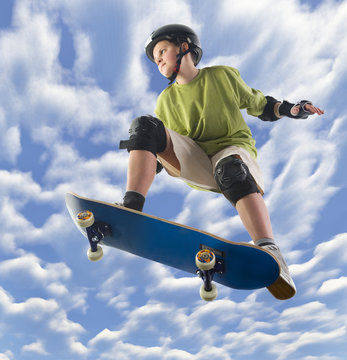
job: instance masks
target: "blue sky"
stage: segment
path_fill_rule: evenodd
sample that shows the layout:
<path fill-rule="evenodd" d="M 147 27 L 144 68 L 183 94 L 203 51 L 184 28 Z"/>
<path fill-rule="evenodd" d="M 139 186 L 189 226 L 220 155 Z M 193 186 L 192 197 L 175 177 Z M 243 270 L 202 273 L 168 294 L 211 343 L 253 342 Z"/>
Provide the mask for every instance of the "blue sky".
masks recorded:
<path fill-rule="evenodd" d="M 0 5 L 0 212 L 2 218 L 0 245 L 0 360 L 135 359 L 202 360 L 214 357 L 225 360 L 238 359 L 344 360 L 347 351 L 347 263 L 346 190 L 347 136 L 346 100 L 347 82 L 347 1 L 251 0 L 219 1 L 65 0 L 1 0 Z M 143 54 L 144 43 L 152 30 L 167 23 L 184 23 L 196 29 L 200 36 L 204 53 L 200 67 L 221 64 L 237 67 L 249 85 L 277 98 L 293 101 L 308 98 L 327 112 L 323 117 L 311 117 L 305 121 L 286 119 L 270 124 L 244 114 L 256 140 L 266 184 L 265 199 L 270 212 L 276 239 L 288 261 L 299 292 L 292 300 L 279 302 L 266 291 L 236 291 L 220 286 L 218 299 L 210 304 L 199 299 L 200 280 L 179 271 L 105 247 L 105 258 L 99 263 L 90 263 L 86 257 L 87 243 L 71 222 L 64 203 L 64 194 L 68 191 L 110 202 L 119 201 L 124 193 L 128 154 L 118 149 L 119 140 L 126 138 L 130 121 L 139 115 L 153 113 L 157 96 L 168 84 Z M 144 207 L 146 212 L 202 229 L 235 241 L 250 241 L 236 213 L 222 196 L 193 190 L 162 172 L 155 180 Z"/>

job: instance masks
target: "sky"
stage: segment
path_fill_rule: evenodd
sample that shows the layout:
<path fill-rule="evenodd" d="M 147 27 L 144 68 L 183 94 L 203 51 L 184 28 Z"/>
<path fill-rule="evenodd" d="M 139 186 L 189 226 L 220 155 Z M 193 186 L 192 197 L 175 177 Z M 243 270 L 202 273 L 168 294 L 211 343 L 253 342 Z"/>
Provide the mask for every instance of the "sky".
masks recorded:
<path fill-rule="evenodd" d="M 347 351 L 347 228 L 346 224 L 347 102 L 347 1 L 327 0 L 214 0 L 148 0 L 0 0 L 0 212 L 2 220 L 0 242 L 0 360 L 89 360 L 126 359 L 203 360 L 207 359 L 322 360 L 343 360 Z M 277 301 L 267 290 L 243 291 L 218 286 L 219 295 L 215 302 L 205 303 L 199 297 L 200 279 L 183 272 L 104 246 L 104 259 L 92 264 L 85 255 L 89 245 L 73 224 L 65 207 L 64 194 L 69 191 L 108 202 L 120 201 L 125 191 L 128 152 L 118 149 L 119 140 L 126 139 L 132 118 L 153 113 L 157 96 L 169 83 L 144 55 L 144 43 L 152 30 L 169 23 L 181 23 L 192 27 L 199 35 L 204 53 L 199 68 L 221 64 L 236 67 L 249 85 L 279 99 L 293 101 L 308 99 L 326 111 L 324 116 L 300 120 L 284 118 L 275 123 L 267 123 L 243 113 L 257 143 L 259 163 L 264 174 L 266 190 L 264 197 L 270 213 L 276 240 L 286 258 L 297 287 L 297 296 L 287 301 Z M 232 206 L 220 195 L 192 189 L 162 171 L 156 178 L 147 197 L 144 212 L 207 231 L 234 241 L 249 242 L 249 238 Z"/>

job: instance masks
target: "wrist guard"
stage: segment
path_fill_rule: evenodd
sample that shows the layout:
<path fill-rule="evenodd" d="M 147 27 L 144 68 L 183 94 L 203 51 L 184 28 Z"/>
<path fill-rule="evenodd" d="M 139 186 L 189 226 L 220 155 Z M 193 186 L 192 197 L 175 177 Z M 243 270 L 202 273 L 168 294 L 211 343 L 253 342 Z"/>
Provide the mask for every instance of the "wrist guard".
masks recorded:
<path fill-rule="evenodd" d="M 302 119 L 307 119 L 309 115 L 313 114 L 309 111 L 305 110 L 305 105 L 308 104 L 312 105 L 312 103 L 311 102 L 307 100 L 303 100 L 295 104 L 291 103 L 287 102 L 289 101 L 284 100 L 279 107 L 278 111 L 281 116 L 286 116 L 291 118 Z M 294 107 L 299 106 L 299 112 L 295 115 L 293 115 L 292 111 Z"/>
<path fill-rule="evenodd" d="M 266 96 L 267 103 L 264 108 L 263 113 L 259 116 L 258 116 L 261 120 L 266 121 L 271 121 L 271 122 L 279 120 L 279 117 L 276 116 L 274 112 L 274 108 L 275 104 L 281 102 L 270 96 Z"/>

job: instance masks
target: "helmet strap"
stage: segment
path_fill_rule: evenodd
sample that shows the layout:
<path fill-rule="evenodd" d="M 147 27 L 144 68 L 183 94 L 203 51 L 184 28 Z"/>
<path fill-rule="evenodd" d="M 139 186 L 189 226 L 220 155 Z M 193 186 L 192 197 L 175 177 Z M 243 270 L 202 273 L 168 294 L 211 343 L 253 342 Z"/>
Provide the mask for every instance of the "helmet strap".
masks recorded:
<path fill-rule="evenodd" d="M 183 52 L 181 48 L 180 46 L 179 53 L 178 55 L 177 53 L 177 61 L 175 67 L 171 76 L 167 78 L 170 80 L 169 85 L 170 85 L 173 83 L 177 76 L 180 69 L 182 59 L 187 53 L 191 52 L 192 49 L 189 46 L 188 50 L 187 50 Z"/>

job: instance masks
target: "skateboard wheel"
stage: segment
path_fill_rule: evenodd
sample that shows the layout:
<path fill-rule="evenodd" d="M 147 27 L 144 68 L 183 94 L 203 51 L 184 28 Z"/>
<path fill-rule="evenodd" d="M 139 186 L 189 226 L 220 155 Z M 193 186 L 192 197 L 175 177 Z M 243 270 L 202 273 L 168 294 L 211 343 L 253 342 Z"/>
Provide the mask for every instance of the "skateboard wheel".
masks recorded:
<path fill-rule="evenodd" d="M 196 266 L 201 270 L 209 270 L 214 268 L 216 260 L 215 256 L 213 252 L 207 249 L 202 249 L 204 250 L 200 250 L 196 255 L 195 262 L 196 260 Z"/>
<path fill-rule="evenodd" d="M 76 216 L 76 220 L 78 225 L 81 227 L 85 228 L 89 227 L 93 225 L 95 220 L 94 217 L 93 213 L 87 210 L 86 210 L 79 212 Z"/>
<path fill-rule="evenodd" d="M 207 301 L 212 301 L 216 299 L 217 295 L 218 294 L 216 285 L 212 283 L 211 285 L 212 287 L 211 291 L 206 291 L 204 284 L 201 286 L 200 291 L 200 296 L 202 300 Z"/>
<path fill-rule="evenodd" d="M 100 260 L 103 256 L 103 251 L 101 246 L 97 245 L 97 251 L 93 252 L 90 247 L 87 252 L 88 258 L 89 260 L 94 262 Z"/>

